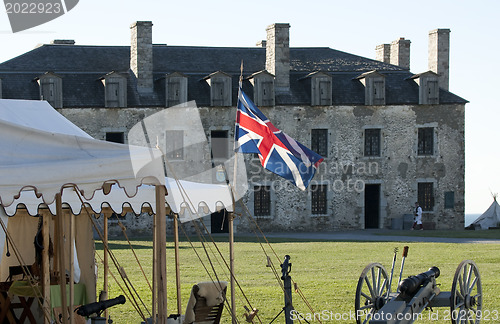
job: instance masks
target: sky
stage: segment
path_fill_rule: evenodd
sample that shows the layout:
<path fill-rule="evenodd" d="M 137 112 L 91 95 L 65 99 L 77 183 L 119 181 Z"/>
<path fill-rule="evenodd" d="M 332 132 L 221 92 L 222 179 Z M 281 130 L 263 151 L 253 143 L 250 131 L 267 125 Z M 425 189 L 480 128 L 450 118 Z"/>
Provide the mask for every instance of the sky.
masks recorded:
<path fill-rule="evenodd" d="M 178 45 L 251 47 L 266 37 L 265 27 L 273 23 L 290 23 L 290 47 L 327 47 L 374 59 L 376 45 L 388 43 L 401 37 L 411 40 L 410 69 L 413 73 L 427 72 L 428 31 L 438 28 L 450 28 L 450 91 L 469 101 L 466 108 L 466 214 L 483 213 L 493 201 L 491 193 L 500 193 L 500 154 L 499 146 L 500 124 L 500 100 L 495 100 L 499 87 L 496 66 L 500 51 L 498 19 L 500 12 L 500 0 L 467 1 L 454 0 L 386 1 L 361 0 L 355 1 L 297 1 L 257 0 L 251 1 L 223 0 L 202 1 L 118 0 L 80 0 L 74 8 L 61 17 L 23 32 L 13 33 L 5 10 L 0 12 L 0 63 L 34 49 L 37 44 L 48 43 L 54 39 L 74 39 L 77 45 L 130 45 L 130 25 L 135 21 L 145 20 L 153 22 L 153 43 L 160 44 Z"/>

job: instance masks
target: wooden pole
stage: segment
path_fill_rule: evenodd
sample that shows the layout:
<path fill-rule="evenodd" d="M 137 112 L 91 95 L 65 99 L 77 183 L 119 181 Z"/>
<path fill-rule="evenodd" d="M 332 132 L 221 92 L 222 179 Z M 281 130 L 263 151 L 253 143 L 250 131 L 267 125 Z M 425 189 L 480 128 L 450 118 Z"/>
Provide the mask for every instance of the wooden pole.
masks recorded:
<path fill-rule="evenodd" d="M 166 211 L 165 200 L 166 190 L 164 186 L 156 186 L 156 211 L 155 218 L 156 228 L 156 254 L 155 252 L 157 271 L 157 296 L 158 318 L 158 322 L 162 324 L 166 324 L 167 315 L 166 276 Z"/>
<path fill-rule="evenodd" d="M 59 266 L 60 288 L 62 305 L 62 313 L 65 314 L 67 309 L 66 279 L 66 275 L 64 245 L 64 219 L 63 215 L 61 193 L 57 193 L 55 197 L 56 203 L 56 235 L 58 238 L 58 252 Z M 62 324 L 68 324 L 68 320 L 66 316 L 62 315 Z"/>
<path fill-rule="evenodd" d="M 232 323 L 236 324 L 235 299 L 235 291 L 234 268 L 234 229 L 233 225 L 234 216 L 234 212 L 230 212 L 228 217 L 229 225 L 229 242 L 230 264 L 230 281 L 231 301 Z M 234 208 L 234 202 L 233 204 L 233 210 Z"/>
<path fill-rule="evenodd" d="M 43 245 L 44 245 L 42 252 L 42 282 L 43 304 L 43 308 L 44 314 L 51 314 L 50 299 L 50 258 L 49 253 L 50 231 L 50 223 L 52 216 L 51 212 L 47 209 L 42 212 L 43 221 L 42 226 Z M 50 316 L 44 316 L 44 324 L 50 324 Z"/>
<path fill-rule="evenodd" d="M 179 249 L 179 244 L 178 221 L 178 215 L 174 215 L 173 222 L 174 222 L 173 226 L 174 234 L 174 239 L 175 261 L 176 280 L 177 300 L 177 312 L 178 314 L 182 314 L 181 294 L 180 275 Z"/>
<path fill-rule="evenodd" d="M 108 242 L 108 212 L 103 210 L 103 237 L 104 243 L 103 241 L 104 249 L 104 258 L 103 262 L 104 262 L 103 266 L 104 270 L 103 277 L 103 300 L 107 300 L 108 298 L 108 292 L 109 282 L 108 284 L 109 276 L 109 265 Z M 104 318 L 108 319 L 108 311 L 107 308 L 104 312 Z"/>
<path fill-rule="evenodd" d="M 69 248 L 70 268 L 69 273 L 70 271 L 69 282 L 69 314 L 70 324 L 74 324 L 75 319 L 74 318 L 73 305 L 74 307 L 74 259 L 75 255 L 74 251 L 75 229 L 75 224 L 73 212 L 69 212 L 69 220 L 70 224 L 69 239 Z"/>

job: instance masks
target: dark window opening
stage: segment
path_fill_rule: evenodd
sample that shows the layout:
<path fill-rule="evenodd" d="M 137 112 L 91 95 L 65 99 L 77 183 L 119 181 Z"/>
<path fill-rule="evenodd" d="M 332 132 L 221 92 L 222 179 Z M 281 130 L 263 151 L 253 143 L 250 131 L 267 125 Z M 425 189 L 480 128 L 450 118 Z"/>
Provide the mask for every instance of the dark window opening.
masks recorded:
<path fill-rule="evenodd" d="M 311 185 L 311 213 L 314 215 L 322 215 L 327 214 L 327 185 Z"/>
<path fill-rule="evenodd" d="M 454 192 L 445 192 L 445 204 L 444 208 L 447 209 L 453 209 L 455 205 L 455 197 Z"/>
<path fill-rule="evenodd" d="M 365 132 L 365 144 L 364 155 L 367 156 L 380 156 L 380 129 L 366 129 Z"/>
<path fill-rule="evenodd" d="M 432 182 L 428 183 L 424 183 L 418 183 L 418 201 L 423 211 L 432 211 L 434 206 L 434 193 L 433 184 Z"/>
<path fill-rule="evenodd" d="M 418 155 L 433 155 L 434 153 L 434 128 L 430 127 L 425 127 L 427 128 L 419 128 L 418 131 Z"/>
<path fill-rule="evenodd" d="M 106 141 L 124 144 L 124 132 L 106 132 Z"/>
<path fill-rule="evenodd" d="M 327 157 L 328 155 L 328 130 L 326 129 L 312 129 L 311 132 L 311 149 L 315 152 L 323 157 Z"/>
<path fill-rule="evenodd" d="M 254 186 L 254 216 L 271 216 L 271 197 L 270 193 L 271 187 L 269 186 Z"/>

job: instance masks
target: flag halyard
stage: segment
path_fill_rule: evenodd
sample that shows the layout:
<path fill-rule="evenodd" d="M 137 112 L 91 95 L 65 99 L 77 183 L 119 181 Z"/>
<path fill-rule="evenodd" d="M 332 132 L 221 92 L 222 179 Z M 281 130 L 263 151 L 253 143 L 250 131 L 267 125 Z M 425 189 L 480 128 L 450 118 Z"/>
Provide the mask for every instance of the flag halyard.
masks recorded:
<path fill-rule="evenodd" d="M 256 106 L 240 88 L 238 96 L 237 113 L 235 129 L 235 151 L 245 153 L 254 153 L 258 154 L 262 165 L 268 170 L 290 181 L 302 190 L 306 189 L 313 177 L 319 164 L 323 161 L 323 157 L 314 152 L 302 144 L 298 142 L 274 126 L 269 120 Z"/>

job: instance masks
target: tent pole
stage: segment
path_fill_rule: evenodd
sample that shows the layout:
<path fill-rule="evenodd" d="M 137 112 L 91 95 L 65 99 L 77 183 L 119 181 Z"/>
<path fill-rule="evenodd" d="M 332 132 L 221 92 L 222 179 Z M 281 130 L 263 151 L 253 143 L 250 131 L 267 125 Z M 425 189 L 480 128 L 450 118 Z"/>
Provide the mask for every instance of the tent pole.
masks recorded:
<path fill-rule="evenodd" d="M 69 254 L 70 268 L 69 273 L 70 271 L 69 282 L 69 315 L 70 323 L 73 324 L 75 319 L 74 318 L 73 305 L 74 307 L 74 259 L 75 255 L 74 250 L 74 246 L 73 246 L 75 238 L 75 222 L 73 213 L 69 212 L 70 229 L 69 238 Z"/>
<path fill-rule="evenodd" d="M 48 209 L 42 211 L 43 222 L 42 225 L 42 231 L 43 241 L 44 247 L 42 251 L 42 268 L 41 270 L 42 274 L 43 306 L 45 314 L 51 314 L 50 299 L 50 258 L 49 253 L 50 231 L 50 222 L 52 215 Z M 50 324 L 50 316 L 44 316 L 44 324 Z"/>
<path fill-rule="evenodd" d="M 179 243 L 178 220 L 178 215 L 174 215 L 173 220 L 174 239 L 175 261 L 176 280 L 177 298 L 177 312 L 178 314 L 182 314 L 181 296 L 180 273 L 179 249 Z"/>
<path fill-rule="evenodd" d="M 60 192 L 55 195 L 56 205 L 56 235 L 58 238 L 58 250 L 59 267 L 60 287 L 62 307 L 62 314 L 66 314 L 67 309 L 66 278 L 65 260 L 64 245 L 64 223 L 62 205 L 61 193 Z M 66 316 L 62 316 L 63 324 L 68 324 L 68 320 Z"/>
<path fill-rule="evenodd" d="M 109 265 L 108 242 L 108 214 L 107 212 L 103 210 L 103 226 L 104 252 L 103 269 L 104 267 L 103 276 L 103 290 L 102 299 L 107 301 L 108 297 L 108 288 L 109 282 L 108 284 L 109 276 Z M 108 311 L 107 308 L 104 312 L 104 318 L 108 319 Z"/>
<path fill-rule="evenodd" d="M 157 260 L 156 264 L 157 268 L 157 290 L 158 322 L 162 324 L 166 324 L 167 315 L 166 285 L 166 205 L 165 199 L 166 191 L 166 187 L 157 184 L 156 189 L 156 206 L 155 223 L 157 224 L 156 229 L 156 251 L 155 255 Z"/>
<path fill-rule="evenodd" d="M 230 278 L 231 286 L 230 284 L 231 298 L 231 302 L 232 322 L 234 324 L 236 324 L 235 301 L 235 291 L 234 268 L 234 226 L 233 222 L 234 218 L 234 212 L 230 212 L 228 217 L 229 227 L 229 242 L 230 264 Z M 234 208 L 234 202 L 233 204 L 233 210 Z"/>

